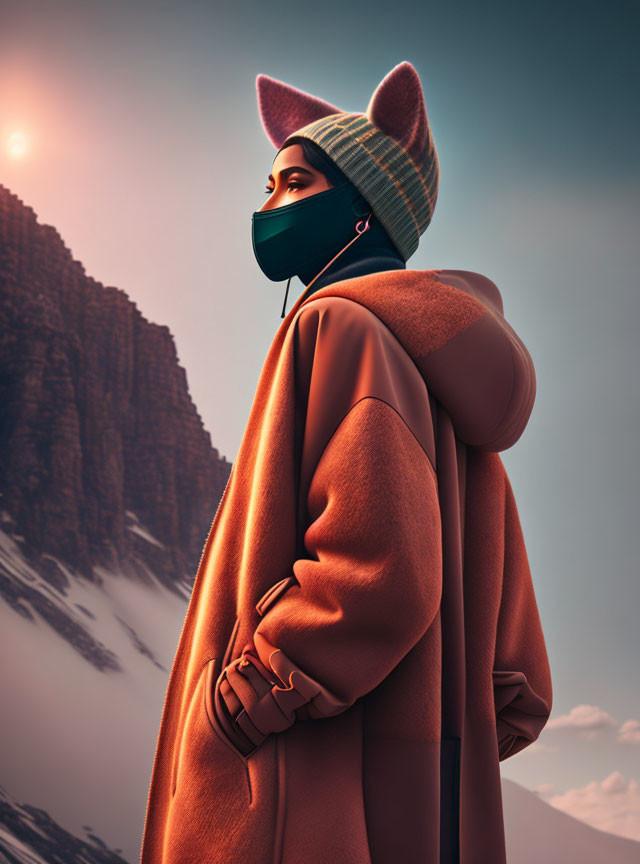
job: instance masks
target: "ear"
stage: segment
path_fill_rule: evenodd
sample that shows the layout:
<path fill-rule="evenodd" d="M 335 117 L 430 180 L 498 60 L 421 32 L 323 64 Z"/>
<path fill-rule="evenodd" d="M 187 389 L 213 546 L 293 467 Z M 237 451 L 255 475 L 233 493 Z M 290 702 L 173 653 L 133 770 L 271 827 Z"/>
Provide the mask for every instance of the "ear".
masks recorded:
<path fill-rule="evenodd" d="M 396 140 L 409 154 L 419 166 L 423 163 L 426 153 L 429 132 L 427 112 L 423 93 L 417 70 L 407 61 L 403 61 L 392 69 L 379 84 L 371 97 L 366 113 L 369 120 L 386 134 Z"/>
<path fill-rule="evenodd" d="M 275 147 L 279 148 L 290 135 L 302 127 L 321 118 L 334 113 L 342 113 L 341 109 L 292 86 L 260 73 L 256 79 L 257 98 L 261 120 L 268 137 Z"/>

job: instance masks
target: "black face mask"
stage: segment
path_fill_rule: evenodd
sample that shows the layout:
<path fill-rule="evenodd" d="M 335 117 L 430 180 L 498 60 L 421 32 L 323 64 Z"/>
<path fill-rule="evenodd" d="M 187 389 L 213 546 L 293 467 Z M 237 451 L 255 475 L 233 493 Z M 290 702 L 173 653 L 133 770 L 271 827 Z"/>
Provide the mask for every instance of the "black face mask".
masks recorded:
<path fill-rule="evenodd" d="M 356 232 L 355 225 L 371 211 L 368 203 L 349 181 L 307 197 L 291 204 L 268 210 L 254 212 L 252 216 L 252 241 L 255 257 L 263 273 L 272 281 L 280 281 L 311 270 L 316 262 L 319 271 Z"/>

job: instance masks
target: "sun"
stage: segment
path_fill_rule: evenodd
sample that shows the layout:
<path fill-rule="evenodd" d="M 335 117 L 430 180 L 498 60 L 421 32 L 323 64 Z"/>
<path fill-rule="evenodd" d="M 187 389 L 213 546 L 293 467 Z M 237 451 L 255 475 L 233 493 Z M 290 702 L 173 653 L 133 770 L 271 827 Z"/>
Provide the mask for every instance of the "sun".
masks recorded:
<path fill-rule="evenodd" d="M 20 159 L 24 157 L 28 148 L 28 141 L 26 135 L 18 130 L 9 135 L 7 142 L 8 150 L 10 156 L 15 159 Z"/>

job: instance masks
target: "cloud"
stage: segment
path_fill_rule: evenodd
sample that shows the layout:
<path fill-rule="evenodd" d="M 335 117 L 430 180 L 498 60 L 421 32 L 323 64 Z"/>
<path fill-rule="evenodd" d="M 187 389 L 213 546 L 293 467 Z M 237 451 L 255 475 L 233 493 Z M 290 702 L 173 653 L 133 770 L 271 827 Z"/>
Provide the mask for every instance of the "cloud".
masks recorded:
<path fill-rule="evenodd" d="M 580 738 L 592 740 L 603 730 L 617 728 L 617 742 L 640 744 L 640 721 L 635 719 L 629 719 L 619 725 L 615 718 L 606 711 L 594 705 L 580 704 L 572 708 L 570 712 L 550 719 L 544 727 L 544 732 L 556 730 L 567 730 L 574 733 Z M 527 750 L 552 750 L 557 748 L 541 743 L 537 740 Z"/>
<path fill-rule="evenodd" d="M 596 828 L 640 842 L 640 784 L 633 779 L 627 780 L 617 769 L 600 782 L 594 780 L 581 788 L 571 789 L 562 794 L 557 794 L 546 797 L 547 803 L 568 814 Z M 552 784 L 544 784 L 535 790 L 543 790 L 538 794 L 545 795 L 544 790 L 552 788 Z"/>
<path fill-rule="evenodd" d="M 544 800 L 548 800 L 553 796 L 557 794 L 557 788 L 555 784 L 551 783 L 547 783 L 545 784 L 541 784 L 533 788 L 533 790 L 538 796 Z"/>
<path fill-rule="evenodd" d="M 545 731 L 556 729 L 564 729 L 574 731 L 581 737 L 591 739 L 604 729 L 617 727 L 617 722 L 612 715 L 595 705 L 581 704 L 572 708 L 569 714 L 561 715 L 549 720 L 545 727 Z"/>
<path fill-rule="evenodd" d="M 640 721 L 632 719 L 630 719 L 621 724 L 618 731 L 618 741 L 640 744 Z"/>

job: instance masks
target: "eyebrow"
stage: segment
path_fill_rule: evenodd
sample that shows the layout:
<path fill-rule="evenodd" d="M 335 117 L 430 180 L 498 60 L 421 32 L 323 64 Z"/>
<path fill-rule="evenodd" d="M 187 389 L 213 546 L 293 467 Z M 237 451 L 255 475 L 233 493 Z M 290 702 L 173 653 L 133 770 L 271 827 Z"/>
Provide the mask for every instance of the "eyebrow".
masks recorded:
<path fill-rule="evenodd" d="M 312 172 L 300 166 L 290 166 L 280 171 L 280 176 L 286 178 L 292 173 L 297 171 L 312 175 Z M 269 173 L 268 180 L 274 180 L 273 175 Z"/>

